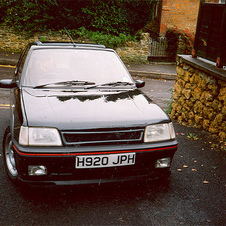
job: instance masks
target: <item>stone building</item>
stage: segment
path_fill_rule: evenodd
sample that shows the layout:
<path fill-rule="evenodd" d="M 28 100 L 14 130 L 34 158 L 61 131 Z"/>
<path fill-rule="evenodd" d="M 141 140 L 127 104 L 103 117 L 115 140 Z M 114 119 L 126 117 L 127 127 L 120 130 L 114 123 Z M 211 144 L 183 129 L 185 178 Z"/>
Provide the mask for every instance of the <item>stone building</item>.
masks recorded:
<path fill-rule="evenodd" d="M 190 125 L 199 127 L 213 134 L 222 140 L 226 140 L 226 57 L 226 41 L 225 43 L 226 32 L 225 28 L 226 22 L 226 5 L 225 0 L 202 0 L 201 2 L 194 49 L 194 55 L 179 55 L 177 61 L 177 78 L 175 82 L 171 118 Z M 212 41 L 211 34 L 214 34 L 213 39 L 215 42 Z M 209 55 L 210 52 L 213 55 Z"/>

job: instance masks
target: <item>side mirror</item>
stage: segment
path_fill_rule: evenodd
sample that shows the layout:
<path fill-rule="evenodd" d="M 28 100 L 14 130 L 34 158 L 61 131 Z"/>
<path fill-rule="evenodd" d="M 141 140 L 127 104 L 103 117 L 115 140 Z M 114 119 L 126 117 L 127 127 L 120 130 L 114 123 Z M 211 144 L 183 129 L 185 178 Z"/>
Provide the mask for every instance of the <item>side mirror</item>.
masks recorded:
<path fill-rule="evenodd" d="M 135 83 L 137 88 L 141 88 L 145 86 L 145 81 L 140 80 L 136 80 Z"/>
<path fill-rule="evenodd" d="M 4 80 L 0 80 L 0 88 L 13 88 L 17 87 L 17 82 L 16 82 L 11 79 L 2 79 Z"/>

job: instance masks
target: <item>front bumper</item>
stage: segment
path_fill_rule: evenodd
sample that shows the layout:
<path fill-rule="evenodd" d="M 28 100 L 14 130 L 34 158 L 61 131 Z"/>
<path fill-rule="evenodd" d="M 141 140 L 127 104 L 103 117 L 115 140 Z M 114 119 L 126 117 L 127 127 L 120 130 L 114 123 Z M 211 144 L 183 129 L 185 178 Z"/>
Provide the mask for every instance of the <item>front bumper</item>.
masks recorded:
<path fill-rule="evenodd" d="M 97 184 L 113 182 L 123 182 L 131 180 L 154 178 L 162 174 L 169 172 L 169 168 L 159 169 L 155 169 L 155 164 L 158 159 L 170 157 L 171 161 L 177 149 L 177 140 L 153 144 L 117 145 L 90 146 L 82 147 L 62 147 L 58 148 L 54 147 L 48 148 L 40 148 L 23 147 L 14 142 L 14 145 L 16 164 L 19 175 L 19 180 L 36 186 L 43 185 L 51 186 L 54 185 L 70 185 L 93 184 Z M 90 155 L 111 154 L 114 153 L 136 153 L 136 160 L 135 165 L 121 166 L 102 168 L 75 169 L 75 158 L 79 155 Z M 47 175 L 39 176 L 28 176 L 28 165 L 44 165 L 47 169 Z"/>

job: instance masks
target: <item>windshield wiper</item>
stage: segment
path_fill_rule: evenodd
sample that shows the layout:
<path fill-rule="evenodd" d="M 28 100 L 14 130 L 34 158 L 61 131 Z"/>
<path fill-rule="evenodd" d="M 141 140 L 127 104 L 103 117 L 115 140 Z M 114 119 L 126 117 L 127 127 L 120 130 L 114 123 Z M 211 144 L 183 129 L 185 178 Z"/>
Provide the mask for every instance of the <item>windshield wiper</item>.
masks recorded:
<path fill-rule="evenodd" d="M 58 85 L 70 86 L 75 85 L 92 85 L 96 84 L 93 82 L 85 81 L 73 80 L 69 80 L 71 81 L 66 81 L 53 83 L 49 83 L 41 85 L 40 85 L 33 87 L 34 89 L 43 88 L 45 87 L 55 85 L 53 86 Z"/>
<path fill-rule="evenodd" d="M 86 89 L 90 89 L 98 87 L 107 86 L 115 87 L 120 86 L 134 86 L 134 83 L 127 82 L 117 81 L 118 82 L 113 82 L 101 84 L 94 85 L 92 86 L 86 87 Z"/>

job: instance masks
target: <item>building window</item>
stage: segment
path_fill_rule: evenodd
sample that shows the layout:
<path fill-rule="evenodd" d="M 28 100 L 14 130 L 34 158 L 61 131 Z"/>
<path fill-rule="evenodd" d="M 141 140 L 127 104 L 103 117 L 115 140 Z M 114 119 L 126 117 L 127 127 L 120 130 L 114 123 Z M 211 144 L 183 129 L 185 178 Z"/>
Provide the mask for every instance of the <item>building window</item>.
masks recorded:
<path fill-rule="evenodd" d="M 225 4 L 226 0 L 204 0 L 205 3 L 216 3 Z"/>

